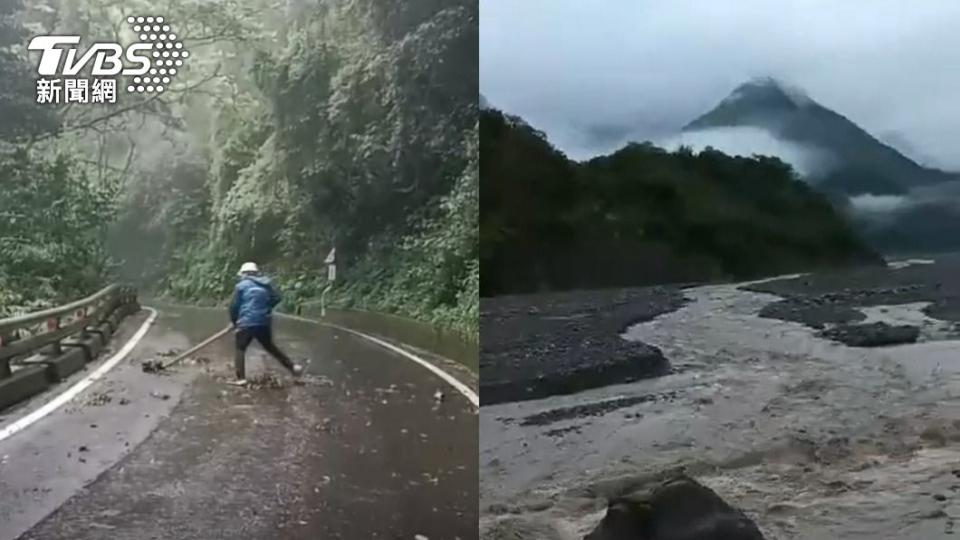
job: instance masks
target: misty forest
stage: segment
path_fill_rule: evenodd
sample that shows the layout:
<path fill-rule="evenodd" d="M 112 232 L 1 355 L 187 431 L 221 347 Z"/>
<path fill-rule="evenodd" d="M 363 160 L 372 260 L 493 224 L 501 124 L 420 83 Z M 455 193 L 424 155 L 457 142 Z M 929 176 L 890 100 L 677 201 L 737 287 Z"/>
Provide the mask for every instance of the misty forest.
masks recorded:
<path fill-rule="evenodd" d="M 239 263 L 252 259 L 280 282 L 286 310 L 316 299 L 327 284 L 323 259 L 335 246 L 339 271 L 329 301 L 336 306 L 395 313 L 474 334 L 477 330 L 479 278 L 478 232 L 477 3 L 468 1 L 294 0 L 172 0 L 160 3 L 143 0 L 0 0 L 0 257 L 0 309 L 9 314 L 82 297 L 111 281 L 132 282 L 147 294 L 195 303 L 220 303 L 229 295 Z M 124 23 L 127 15 L 161 14 L 177 29 L 192 57 L 174 83 L 162 94 L 128 94 L 119 87 L 116 105 L 37 105 L 36 58 L 25 51 L 31 35 L 80 34 L 83 40 L 128 43 L 136 37 Z"/>
<path fill-rule="evenodd" d="M 583 162 L 572 161 L 550 145 L 544 133 L 491 107 L 483 98 L 480 126 L 482 205 L 480 226 L 484 295 L 554 290 L 727 280 L 882 262 L 882 257 L 949 252 L 957 249 L 960 232 L 960 210 L 956 196 L 959 174 L 921 165 L 876 138 L 844 116 L 816 102 L 802 90 L 767 76 L 742 83 L 714 108 L 682 127 L 681 145 L 670 152 L 651 143 L 629 143 L 613 153 Z M 733 131 L 744 129 L 763 133 L 794 153 L 793 161 L 736 150 Z M 710 146 L 705 140 L 714 140 L 724 151 Z M 799 160 L 799 153 L 818 157 Z"/>
<path fill-rule="evenodd" d="M 697 153 L 686 147 L 672 153 L 648 143 L 632 143 L 613 153 L 581 163 L 571 161 L 547 141 L 545 135 L 518 118 L 490 108 L 481 111 L 480 132 L 482 201 L 480 225 L 484 296 L 541 291 L 746 278 L 800 270 L 879 261 L 879 257 L 860 240 L 846 219 L 831 205 L 830 201 L 799 178 L 791 166 L 774 157 L 733 157 L 709 148 Z"/>

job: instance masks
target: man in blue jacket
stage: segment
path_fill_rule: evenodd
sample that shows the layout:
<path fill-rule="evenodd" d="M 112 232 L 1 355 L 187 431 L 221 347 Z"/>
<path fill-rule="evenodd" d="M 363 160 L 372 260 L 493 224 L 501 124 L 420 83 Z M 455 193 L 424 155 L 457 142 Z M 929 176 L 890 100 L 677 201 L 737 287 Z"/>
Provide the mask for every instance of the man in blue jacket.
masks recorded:
<path fill-rule="evenodd" d="M 272 336 L 271 319 L 272 311 L 280 301 L 280 296 L 268 277 L 261 275 L 256 264 L 252 262 L 242 264 L 239 274 L 240 279 L 235 287 L 233 299 L 230 308 L 230 318 L 236 330 L 236 343 L 235 364 L 237 380 L 232 384 L 245 385 L 245 351 L 253 339 L 257 340 L 263 348 L 295 375 L 300 375 L 303 370 L 302 366 L 294 362 L 274 344 Z"/>

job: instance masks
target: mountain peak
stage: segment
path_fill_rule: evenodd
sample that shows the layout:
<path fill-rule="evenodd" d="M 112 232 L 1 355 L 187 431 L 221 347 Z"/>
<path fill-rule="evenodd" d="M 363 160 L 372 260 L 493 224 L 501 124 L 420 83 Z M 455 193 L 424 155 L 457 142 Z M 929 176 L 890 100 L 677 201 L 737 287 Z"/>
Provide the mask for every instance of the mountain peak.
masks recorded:
<path fill-rule="evenodd" d="M 893 148 L 879 141 L 847 118 L 815 102 L 801 90 L 771 77 L 763 77 L 750 80 L 740 85 L 717 106 L 685 126 L 684 132 L 716 128 L 752 127 L 764 130 L 779 140 L 830 153 L 833 164 L 830 171 L 821 171 L 818 180 L 837 186 L 849 195 L 868 193 L 875 194 L 898 194 L 916 187 L 957 179 L 953 174 L 922 167 Z"/>
<path fill-rule="evenodd" d="M 735 89 L 722 101 L 720 105 L 728 105 L 742 101 L 746 101 L 764 105 L 774 108 L 803 108 L 813 104 L 813 100 L 800 88 L 783 82 L 773 77 L 766 76 L 754 78 L 740 85 Z"/>

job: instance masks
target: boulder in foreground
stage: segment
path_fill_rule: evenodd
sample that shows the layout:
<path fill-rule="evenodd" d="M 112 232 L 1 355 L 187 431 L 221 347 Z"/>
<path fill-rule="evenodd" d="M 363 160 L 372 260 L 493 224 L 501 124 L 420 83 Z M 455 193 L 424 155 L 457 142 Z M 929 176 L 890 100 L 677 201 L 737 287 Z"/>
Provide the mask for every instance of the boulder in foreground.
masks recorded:
<path fill-rule="evenodd" d="M 584 540 L 764 540 L 763 535 L 754 523 L 742 512 L 726 503 L 715 492 L 686 476 L 680 476 L 665 483 L 648 492 L 634 493 L 611 500 L 606 515 L 594 531 L 588 534 Z"/>

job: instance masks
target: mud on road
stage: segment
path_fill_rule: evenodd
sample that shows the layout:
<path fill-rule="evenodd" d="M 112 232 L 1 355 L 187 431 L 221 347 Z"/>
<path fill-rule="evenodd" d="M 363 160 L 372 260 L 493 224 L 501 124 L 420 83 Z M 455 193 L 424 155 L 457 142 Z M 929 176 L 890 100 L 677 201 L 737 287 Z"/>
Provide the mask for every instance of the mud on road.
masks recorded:
<path fill-rule="evenodd" d="M 162 310 L 157 325 L 127 359 L 68 406 L 0 445 L 0 538 L 27 540 L 265 539 L 362 538 L 477 538 L 477 408 L 428 370 L 381 347 L 339 331 L 303 321 L 275 321 L 277 341 L 294 359 L 312 359 L 303 378 L 296 381 L 258 347 L 249 350 L 247 368 L 252 385 L 244 389 L 224 384 L 232 375 L 232 342 L 219 341 L 186 363 L 161 373 L 143 373 L 142 361 L 174 355 L 223 327 L 222 312 L 185 308 Z"/>

